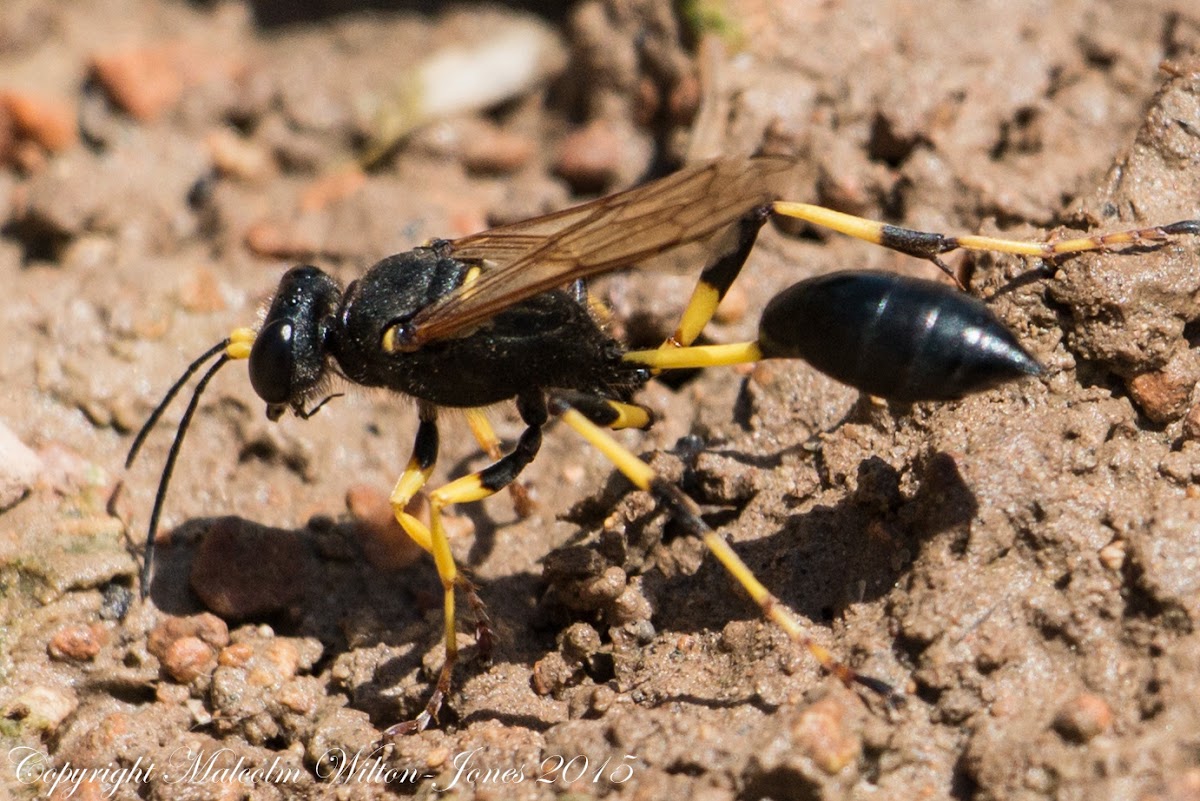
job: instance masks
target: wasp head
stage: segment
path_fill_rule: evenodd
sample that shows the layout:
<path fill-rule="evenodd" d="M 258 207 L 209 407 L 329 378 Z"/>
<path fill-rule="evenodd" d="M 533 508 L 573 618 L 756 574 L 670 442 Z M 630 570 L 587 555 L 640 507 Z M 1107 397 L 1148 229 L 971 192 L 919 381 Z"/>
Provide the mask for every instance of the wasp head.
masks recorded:
<path fill-rule="evenodd" d="M 276 421 L 289 407 L 303 415 L 305 401 L 320 385 L 327 371 L 328 337 L 343 292 L 334 279 L 316 267 L 302 266 L 291 269 L 283 276 L 249 355 L 249 377 L 254 390 L 267 404 L 267 416 Z"/>

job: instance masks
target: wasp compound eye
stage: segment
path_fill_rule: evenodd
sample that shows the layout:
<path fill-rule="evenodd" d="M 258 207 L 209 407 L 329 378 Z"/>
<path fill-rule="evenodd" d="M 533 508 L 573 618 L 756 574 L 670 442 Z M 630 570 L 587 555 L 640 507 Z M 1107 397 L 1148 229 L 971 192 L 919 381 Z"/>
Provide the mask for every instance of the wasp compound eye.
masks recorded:
<path fill-rule="evenodd" d="M 255 392 L 269 404 L 284 404 L 292 397 L 295 376 L 294 327 L 289 320 L 275 320 L 264 327 L 256 336 L 249 359 L 249 377 Z"/>
<path fill-rule="evenodd" d="M 766 357 L 801 358 L 832 377 L 870 394 L 902 402 L 953 399 L 1027 375 L 1040 374 L 1041 367 L 983 302 L 941 283 L 890 274 L 855 272 L 833 273 L 797 283 L 779 294 L 765 307 L 760 324 L 760 344 Z"/>

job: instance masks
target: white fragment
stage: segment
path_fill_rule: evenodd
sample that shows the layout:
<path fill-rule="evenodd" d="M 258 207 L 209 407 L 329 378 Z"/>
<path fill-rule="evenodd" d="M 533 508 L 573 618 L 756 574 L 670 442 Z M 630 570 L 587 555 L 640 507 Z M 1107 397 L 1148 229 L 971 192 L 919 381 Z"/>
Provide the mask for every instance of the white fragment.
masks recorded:
<path fill-rule="evenodd" d="M 42 470 L 42 462 L 38 455 L 22 442 L 4 422 L 0 421 L 0 512 L 9 509 L 25 497 L 33 486 Z"/>
<path fill-rule="evenodd" d="M 416 128 L 442 118 L 485 109 L 526 93 L 563 70 L 567 60 L 566 48 L 554 30 L 536 19 L 509 19 L 501 26 L 490 31 L 485 39 L 471 45 L 447 47 L 432 54 L 412 72 L 402 78 L 392 96 L 384 101 L 376 111 L 368 160 L 386 150 Z"/>

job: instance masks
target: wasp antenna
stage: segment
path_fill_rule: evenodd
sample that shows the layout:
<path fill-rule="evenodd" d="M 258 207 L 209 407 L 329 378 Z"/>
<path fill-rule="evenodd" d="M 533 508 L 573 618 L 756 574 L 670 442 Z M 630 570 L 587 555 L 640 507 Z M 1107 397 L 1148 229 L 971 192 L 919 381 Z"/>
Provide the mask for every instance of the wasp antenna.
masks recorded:
<path fill-rule="evenodd" d="M 167 408 L 182 388 L 199 369 L 210 359 L 227 348 L 230 343 L 230 339 L 226 339 L 211 348 L 191 363 L 182 375 L 171 387 L 153 411 L 138 433 L 131 447 L 125 463 L 126 470 L 131 466 L 145 440 L 160 419 Z"/>
<path fill-rule="evenodd" d="M 156 494 L 149 525 L 140 580 L 142 599 L 148 595 L 152 574 L 155 543 L 159 520 L 171 476 L 186 433 L 204 390 L 214 376 L 232 358 L 227 354 L 222 354 L 209 368 L 197 383 L 179 424 L 176 434 L 166 459 Z M 224 348 L 227 342 L 215 347 L 191 365 L 180 380 L 172 387 L 164 401 L 155 412 L 143 430 L 143 434 L 147 432 L 165 407 L 187 379 L 208 359 Z M 139 443 L 135 443 L 134 453 Z"/>

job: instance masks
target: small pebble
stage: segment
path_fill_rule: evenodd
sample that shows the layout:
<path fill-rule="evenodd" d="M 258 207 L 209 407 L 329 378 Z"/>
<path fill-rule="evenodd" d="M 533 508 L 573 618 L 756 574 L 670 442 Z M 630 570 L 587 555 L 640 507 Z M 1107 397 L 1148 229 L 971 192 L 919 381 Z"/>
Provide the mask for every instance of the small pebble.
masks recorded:
<path fill-rule="evenodd" d="M 860 736 L 847 725 L 845 707 L 835 698 L 825 698 L 806 708 L 792 726 L 792 735 L 798 747 L 804 752 L 827 774 L 835 775 L 857 758 L 861 752 L 862 744 Z"/>
<path fill-rule="evenodd" d="M 535 143 L 528 137 L 489 126 L 469 131 L 462 153 L 462 163 L 471 172 L 490 175 L 502 175 L 514 173 L 529 164 L 536 150 Z"/>
<path fill-rule="evenodd" d="M 42 460 L 12 432 L 4 423 L 0 420 L 0 511 L 6 510 L 15 505 L 27 495 L 37 480 L 43 468 Z"/>
<path fill-rule="evenodd" d="M 1064 739 L 1082 744 L 1111 729 L 1114 718 L 1111 708 L 1103 698 L 1091 693 L 1081 693 L 1065 703 L 1058 711 L 1053 720 L 1052 726 Z"/>
<path fill-rule="evenodd" d="M 33 142 L 47 152 L 58 153 L 69 149 L 78 143 L 77 112 L 68 100 L 37 96 L 32 94 L 13 91 L 7 91 L 0 95 L 0 103 L 6 110 L 14 132 L 19 137 Z"/>
<path fill-rule="evenodd" d="M 586 661 L 601 648 L 601 642 L 599 634 L 592 626 L 584 622 L 576 622 L 569 627 L 562 633 L 562 647 L 564 655 L 571 659 L 578 661 Z"/>
<path fill-rule="evenodd" d="M 194 313 L 212 313 L 224 311 L 227 305 L 221 290 L 221 286 L 214 272 L 206 266 L 199 266 L 191 271 L 185 279 L 181 294 L 181 305 L 187 310 Z"/>
<path fill-rule="evenodd" d="M 188 636 L 176 640 L 168 647 L 162 659 L 163 667 L 170 676 L 178 682 L 186 684 L 203 675 L 212 671 L 216 666 L 215 652 L 213 648 L 198 637 Z"/>
<path fill-rule="evenodd" d="M 554 651 L 536 662 L 533 669 L 532 680 L 532 687 L 535 693 L 541 696 L 546 696 L 558 692 L 570 683 L 577 672 L 577 667 L 568 663 L 561 652 Z"/>
<path fill-rule="evenodd" d="M 2 713 L 3 718 L 22 721 L 27 727 L 52 733 L 78 706 L 78 699 L 73 695 L 49 686 L 38 685 L 30 688 L 8 702 Z"/>
<path fill-rule="evenodd" d="M 248 183 L 264 182 L 274 174 L 274 164 L 269 153 L 256 143 L 241 136 L 228 128 L 222 128 L 212 132 L 204 139 L 214 166 L 219 173 Z"/>
<path fill-rule="evenodd" d="M 92 71 L 97 81 L 115 105 L 141 122 L 153 121 L 178 102 L 184 92 L 184 79 L 177 66 L 171 47 L 149 46 L 96 55 L 92 59 Z"/>
<path fill-rule="evenodd" d="M 237 668 L 244 667 L 254 655 L 254 651 L 251 645 L 239 642 L 230 645 L 222 650 L 218 656 L 218 665 L 225 667 L 232 667 Z"/>
<path fill-rule="evenodd" d="M 1190 368 L 1191 360 L 1184 358 L 1175 358 L 1162 369 L 1139 374 L 1127 382 L 1131 396 L 1145 415 L 1155 423 L 1167 423 L 1178 419 L 1188 412 L 1196 377 Z"/>
<path fill-rule="evenodd" d="M 224 648 L 230 641 L 228 627 L 225 621 L 215 615 L 208 612 L 186 617 L 166 616 L 148 635 L 148 651 L 161 660 L 169 648 L 175 641 L 184 637 L 196 637 L 217 649 Z"/>
<path fill-rule="evenodd" d="M 250 225 L 244 233 L 243 240 L 246 247 L 254 255 L 266 258 L 287 260 L 308 258 L 318 251 L 317 244 L 297 229 L 269 221 L 262 221 Z"/>
<path fill-rule="evenodd" d="M 346 505 L 362 538 L 362 546 L 368 562 L 376 569 L 386 571 L 398 570 L 413 564 L 424 552 L 397 521 L 388 498 L 375 487 L 359 484 L 346 492 Z M 417 514 L 417 509 L 423 505 L 423 496 L 418 495 L 409 506 L 409 514 Z"/>
<path fill-rule="evenodd" d="M 699 78 L 694 74 L 689 72 L 682 75 L 671 90 L 668 99 L 668 108 L 672 121 L 677 125 L 688 125 L 694 120 L 700 108 L 702 91 Z"/>
<path fill-rule="evenodd" d="M 302 212 L 313 212 L 322 210 L 332 204 L 350 197 L 366 185 L 367 175 L 355 165 L 320 175 L 301 192 L 298 206 Z"/>
<path fill-rule="evenodd" d="M 606 190 L 618 176 L 622 154 L 620 141 L 610 125 L 602 121 L 595 121 L 567 136 L 562 144 L 554 169 L 557 174 L 569 183 L 577 193 L 596 193 Z"/>
<path fill-rule="evenodd" d="M 298 672 L 300 661 L 299 651 L 295 644 L 287 640 L 279 639 L 274 639 L 267 644 L 264 655 L 282 678 L 286 679 L 294 677 Z"/>
<path fill-rule="evenodd" d="M 77 624 L 65 626 L 54 634 L 48 645 L 48 651 L 51 657 L 59 660 L 86 661 L 94 659 L 109 640 L 109 632 L 103 624 L 98 623 L 90 625 Z"/>
<path fill-rule="evenodd" d="M 1099 558 L 1102 564 L 1108 569 L 1115 572 L 1120 572 L 1125 563 L 1127 552 L 1126 542 L 1120 539 L 1116 539 L 1111 542 L 1100 549 L 1099 554 Z"/>

